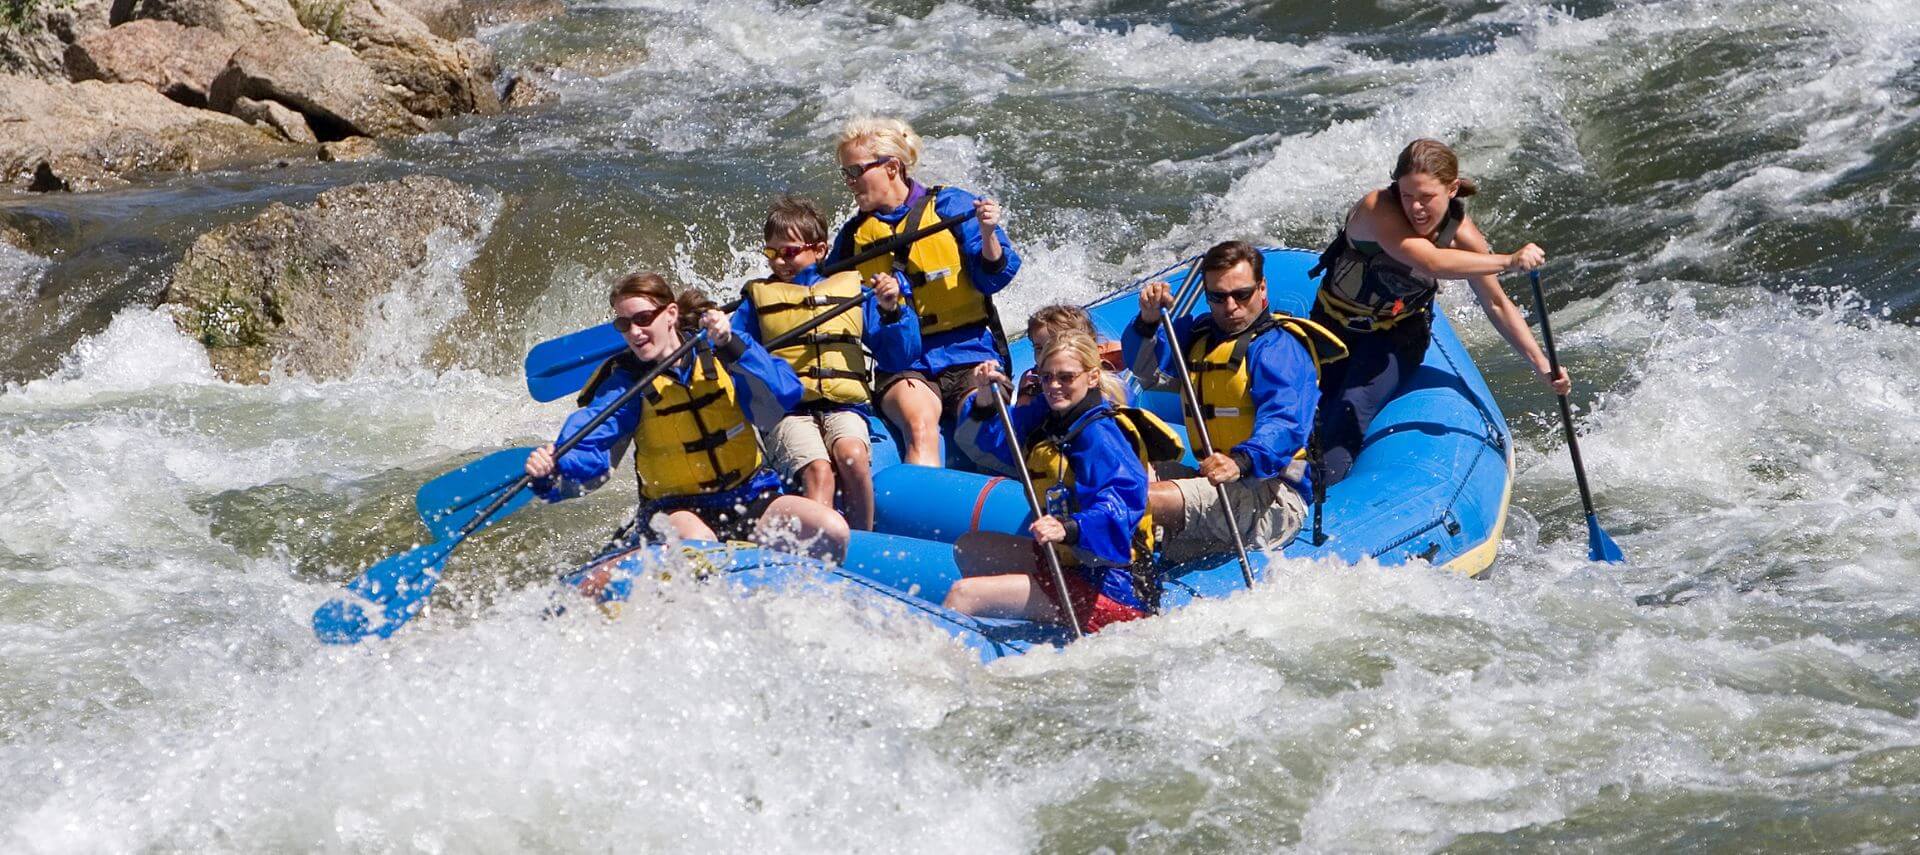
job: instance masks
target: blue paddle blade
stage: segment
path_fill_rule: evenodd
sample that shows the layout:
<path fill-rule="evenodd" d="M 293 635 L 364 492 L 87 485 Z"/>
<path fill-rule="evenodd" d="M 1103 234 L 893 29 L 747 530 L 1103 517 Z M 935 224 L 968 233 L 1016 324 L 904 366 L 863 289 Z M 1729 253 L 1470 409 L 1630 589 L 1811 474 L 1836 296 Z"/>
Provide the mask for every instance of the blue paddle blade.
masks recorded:
<path fill-rule="evenodd" d="M 1589 514 L 1587 518 L 1589 541 L 1589 560 L 1594 561 L 1618 563 L 1625 561 L 1623 552 L 1604 530 L 1600 526 L 1595 515 Z"/>
<path fill-rule="evenodd" d="M 375 635 L 385 639 L 414 616 L 438 583 L 443 562 L 458 541 L 425 544 L 380 561 L 345 586 L 345 590 L 316 609 L 312 621 L 316 637 L 323 642 L 333 644 L 353 644 Z"/>
<path fill-rule="evenodd" d="M 514 448 L 496 452 L 427 482 L 416 492 L 416 510 L 436 539 L 444 540 L 457 534 L 524 474 L 525 462 L 533 450 L 529 448 Z M 533 497 L 532 490 L 524 487 L 475 531 L 492 524 L 516 511 Z"/>
<path fill-rule="evenodd" d="M 530 350 L 524 362 L 529 394 L 537 401 L 551 401 L 579 392 L 602 362 L 616 355 L 626 347 L 626 342 L 610 322 L 545 341 Z"/>

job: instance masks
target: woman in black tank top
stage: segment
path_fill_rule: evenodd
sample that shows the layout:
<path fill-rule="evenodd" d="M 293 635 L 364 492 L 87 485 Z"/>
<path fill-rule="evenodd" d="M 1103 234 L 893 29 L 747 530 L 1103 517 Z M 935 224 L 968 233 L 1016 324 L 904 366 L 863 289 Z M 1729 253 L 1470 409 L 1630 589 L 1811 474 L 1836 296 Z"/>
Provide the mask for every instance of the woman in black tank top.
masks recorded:
<path fill-rule="evenodd" d="M 1412 141 L 1399 155 L 1390 187 L 1370 192 L 1355 204 L 1321 261 L 1323 283 L 1311 317 L 1335 332 L 1349 347 L 1349 358 L 1327 365 L 1321 377 L 1320 430 L 1324 470 L 1321 483 L 1331 485 L 1346 476 L 1370 423 L 1401 382 L 1419 366 L 1427 348 L 1432 296 L 1439 279 L 1466 279 L 1492 324 L 1555 394 L 1566 394 L 1571 384 L 1564 368 L 1555 377 L 1520 311 L 1501 288 L 1498 275 L 1535 270 L 1546 260 L 1543 250 L 1530 242 L 1511 254 L 1496 254 L 1460 201 L 1476 192 L 1475 182 L 1459 175 L 1457 159 L 1451 148 L 1433 139 Z"/>

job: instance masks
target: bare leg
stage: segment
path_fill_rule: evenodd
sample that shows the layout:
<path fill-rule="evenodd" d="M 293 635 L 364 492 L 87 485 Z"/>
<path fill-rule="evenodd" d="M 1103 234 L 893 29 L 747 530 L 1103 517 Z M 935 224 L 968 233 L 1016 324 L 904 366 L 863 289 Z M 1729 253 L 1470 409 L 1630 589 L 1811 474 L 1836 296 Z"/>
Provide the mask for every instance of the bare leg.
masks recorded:
<path fill-rule="evenodd" d="M 668 523 L 682 540 L 718 540 L 716 533 L 697 515 L 687 510 L 675 510 L 668 515 Z"/>
<path fill-rule="evenodd" d="M 838 562 L 844 558 L 850 532 L 846 521 L 835 511 L 812 500 L 796 496 L 782 496 L 772 502 L 756 525 L 756 541 L 769 546 L 791 545 L 805 555 Z"/>
<path fill-rule="evenodd" d="M 938 394 L 925 382 L 915 379 L 904 379 L 890 385 L 882 398 L 882 409 L 887 418 L 906 433 L 907 445 L 902 456 L 903 462 L 936 467 L 941 466 L 939 426 L 942 406 Z"/>
<path fill-rule="evenodd" d="M 803 491 L 805 498 L 819 503 L 828 508 L 832 508 L 834 503 L 835 478 L 833 464 L 827 460 L 814 460 L 803 466 L 800 473 Z"/>
<path fill-rule="evenodd" d="M 871 468 L 871 451 L 866 442 L 843 436 L 831 451 L 846 505 L 846 518 L 850 527 L 871 532 L 874 526 L 875 504 Z"/>
<path fill-rule="evenodd" d="M 1051 598 L 1044 593 L 1031 574 L 1013 573 L 963 578 L 951 587 L 944 603 L 946 607 L 966 614 L 983 617 L 1012 618 L 1059 623 L 1063 621 Z"/>
<path fill-rule="evenodd" d="M 1178 488 L 1170 481 L 1152 481 L 1149 486 L 1148 507 L 1154 523 L 1162 527 L 1169 536 L 1184 529 L 1184 498 Z"/>

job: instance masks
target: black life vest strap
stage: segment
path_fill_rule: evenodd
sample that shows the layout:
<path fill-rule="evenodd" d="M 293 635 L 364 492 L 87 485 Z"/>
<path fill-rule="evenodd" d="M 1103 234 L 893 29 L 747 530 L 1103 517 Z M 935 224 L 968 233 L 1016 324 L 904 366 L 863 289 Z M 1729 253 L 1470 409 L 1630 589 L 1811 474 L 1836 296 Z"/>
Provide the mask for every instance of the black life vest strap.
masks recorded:
<path fill-rule="evenodd" d="M 816 379 L 848 379 L 866 381 L 870 379 L 870 374 L 865 371 L 829 368 L 815 365 L 796 372 L 799 376 Z"/>
<path fill-rule="evenodd" d="M 697 439 L 682 444 L 685 451 L 692 452 L 707 452 L 724 446 L 732 437 L 728 431 L 718 431 L 702 435 Z"/>
<path fill-rule="evenodd" d="M 862 343 L 860 337 L 848 332 L 820 332 L 816 330 L 791 338 L 789 342 L 779 348 L 783 350 L 790 346 L 801 345 L 848 344 L 857 345 Z"/>
<path fill-rule="evenodd" d="M 725 390 L 715 390 L 708 394 L 689 398 L 687 402 L 660 407 L 654 411 L 659 415 L 669 415 L 703 409 L 726 398 Z"/>
<path fill-rule="evenodd" d="M 773 303 L 755 306 L 759 313 L 768 313 L 796 309 L 816 309 L 833 305 L 839 298 L 822 294 L 811 294 L 793 301 Z"/>

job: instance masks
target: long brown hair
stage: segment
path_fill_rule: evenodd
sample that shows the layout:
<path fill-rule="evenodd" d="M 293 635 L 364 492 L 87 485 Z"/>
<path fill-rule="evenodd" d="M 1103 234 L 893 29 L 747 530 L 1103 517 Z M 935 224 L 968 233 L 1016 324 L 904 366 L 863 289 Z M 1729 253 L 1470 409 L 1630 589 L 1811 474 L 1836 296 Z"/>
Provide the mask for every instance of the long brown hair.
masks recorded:
<path fill-rule="evenodd" d="M 1391 179 L 1396 182 L 1407 174 L 1428 174 L 1444 184 L 1459 181 L 1455 197 L 1466 198 L 1477 193 L 1477 184 L 1473 179 L 1460 177 L 1457 156 L 1450 147 L 1440 141 L 1428 138 L 1420 138 L 1410 143 L 1400 152 Z"/>

